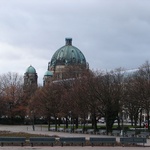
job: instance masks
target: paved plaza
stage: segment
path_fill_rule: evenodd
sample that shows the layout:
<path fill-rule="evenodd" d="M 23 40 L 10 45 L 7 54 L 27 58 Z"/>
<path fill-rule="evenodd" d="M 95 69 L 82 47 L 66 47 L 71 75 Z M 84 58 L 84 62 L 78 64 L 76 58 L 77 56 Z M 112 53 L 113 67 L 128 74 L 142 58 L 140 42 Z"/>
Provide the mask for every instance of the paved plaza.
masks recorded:
<path fill-rule="evenodd" d="M 95 147 L 87 146 L 84 147 L 80 146 L 63 146 L 65 147 L 57 146 L 52 147 L 50 146 L 36 146 L 32 147 L 28 146 L 20 147 L 22 146 L 8 146 L 0 147 L 0 150 L 52 150 L 50 149 L 57 150 L 143 150 L 143 148 L 146 150 L 149 150 L 150 148 L 150 139 L 148 139 L 147 142 L 147 144 L 145 144 L 145 147 L 128 147 L 116 146 L 93 146 Z M 87 134 L 78 134 L 74 133 L 56 132 L 52 132 L 47 130 L 47 128 L 41 125 L 37 126 L 35 126 L 35 131 L 32 130 L 32 126 L 14 126 L 4 125 L 0 125 L 0 131 L 4 131 L 21 132 L 25 132 L 34 134 L 49 135 L 51 136 L 56 135 L 62 137 L 86 137 L 86 139 L 89 139 L 89 137 L 98 137 L 103 136 L 104 138 L 104 135 L 97 135 L 91 134 L 93 135 Z M 119 137 L 116 137 L 117 141 L 119 141 Z"/>
<path fill-rule="evenodd" d="M 107 146 L 103 147 L 88 147 L 90 146 L 82 147 L 70 146 L 66 147 L 68 146 L 64 147 L 43 147 L 45 146 L 41 147 L 18 147 L 14 146 L 16 147 L 0 147 L 0 150 L 144 150 L 142 149 L 147 150 L 149 150 L 150 148 L 148 147 L 143 147 L 145 148 L 141 147 L 105 147 Z"/>

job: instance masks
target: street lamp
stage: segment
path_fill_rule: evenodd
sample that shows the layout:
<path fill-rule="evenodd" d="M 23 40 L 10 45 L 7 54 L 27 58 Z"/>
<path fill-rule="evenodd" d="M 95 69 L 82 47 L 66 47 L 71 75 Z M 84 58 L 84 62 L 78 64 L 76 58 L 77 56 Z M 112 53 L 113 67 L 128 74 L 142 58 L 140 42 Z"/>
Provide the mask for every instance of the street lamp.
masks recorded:
<path fill-rule="evenodd" d="M 73 112 L 69 111 L 70 123 L 70 130 L 72 133 L 72 113 Z"/>
<path fill-rule="evenodd" d="M 124 112 L 126 111 L 122 110 L 122 136 L 124 136 Z"/>

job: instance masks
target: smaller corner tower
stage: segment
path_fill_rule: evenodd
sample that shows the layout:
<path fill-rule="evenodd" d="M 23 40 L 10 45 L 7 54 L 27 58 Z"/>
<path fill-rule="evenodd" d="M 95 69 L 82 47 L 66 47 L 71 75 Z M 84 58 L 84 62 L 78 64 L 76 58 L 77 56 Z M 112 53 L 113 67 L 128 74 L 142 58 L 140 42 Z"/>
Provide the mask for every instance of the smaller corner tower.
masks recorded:
<path fill-rule="evenodd" d="M 48 70 L 47 70 L 44 75 L 43 80 L 43 86 L 47 85 L 45 84 L 50 84 L 52 82 L 53 72 L 52 72 Z"/>
<path fill-rule="evenodd" d="M 26 89 L 33 88 L 33 89 L 37 88 L 37 80 L 38 78 L 35 68 L 30 65 L 27 69 L 25 73 L 24 74 L 24 89 Z"/>

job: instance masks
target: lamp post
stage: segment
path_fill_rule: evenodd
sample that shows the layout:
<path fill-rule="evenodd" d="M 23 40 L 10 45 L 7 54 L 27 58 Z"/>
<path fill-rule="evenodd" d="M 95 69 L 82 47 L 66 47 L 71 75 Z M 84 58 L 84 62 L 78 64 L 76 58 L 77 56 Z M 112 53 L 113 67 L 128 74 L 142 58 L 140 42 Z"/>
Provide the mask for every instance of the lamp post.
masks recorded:
<path fill-rule="evenodd" d="M 70 121 L 70 129 L 72 133 L 72 113 L 73 112 L 69 111 Z"/>
<path fill-rule="evenodd" d="M 122 136 L 124 136 L 124 112 L 126 111 L 122 110 Z"/>

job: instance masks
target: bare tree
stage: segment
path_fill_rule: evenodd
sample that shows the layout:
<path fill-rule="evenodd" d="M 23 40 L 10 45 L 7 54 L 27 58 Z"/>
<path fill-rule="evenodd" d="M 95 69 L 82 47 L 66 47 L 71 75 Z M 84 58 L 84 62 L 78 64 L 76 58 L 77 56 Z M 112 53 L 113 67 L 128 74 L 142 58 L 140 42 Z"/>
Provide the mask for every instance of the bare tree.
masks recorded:
<path fill-rule="evenodd" d="M 149 117 L 150 105 L 150 65 L 148 61 L 147 61 L 140 67 L 139 68 L 138 75 L 136 81 L 136 87 L 137 93 L 136 97 L 138 98 L 140 102 L 141 108 L 145 109 L 147 114 L 148 126 L 149 127 L 150 122 L 149 124 L 150 115 Z"/>
<path fill-rule="evenodd" d="M 13 123 L 13 119 L 18 116 L 22 118 L 24 118 L 26 113 L 26 107 L 24 106 L 23 91 L 23 81 L 22 76 L 20 76 L 16 73 L 12 73 L 8 72 L 10 73 L 4 74 L 1 76 L 0 77 L 1 89 L 1 93 L 4 101 L 5 111 L 6 112 L 5 116 L 9 117 L 11 119 L 11 123 Z"/>
<path fill-rule="evenodd" d="M 97 77 L 97 81 L 95 87 L 96 85 L 95 91 L 96 95 L 95 96 L 99 102 L 99 108 L 98 106 L 99 113 L 105 116 L 107 133 L 109 133 L 112 131 L 112 127 L 115 119 L 117 118 L 119 113 L 121 110 L 121 102 L 123 98 L 124 85 L 123 84 L 123 76 L 121 73 L 121 69 L 117 70 L 105 73 L 106 74 L 101 74 Z"/>
<path fill-rule="evenodd" d="M 133 121 L 135 126 L 136 126 L 139 118 L 138 119 L 140 111 L 144 107 L 141 104 L 141 98 L 139 96 L 141 92 L 139 86 L 140 88 L 141 81 L 142 81 L 138 71 L 130 73 L 126 76 L 125 81 L 125 97 L 123 103 L 123 105 L 126 109 L 126 114 L 127 112 L 131 120 L 131 124 L 133 127 Z"/>
<path fill-rule="evenodd" d="M 47 85 L 42 88 L 38 89 L 32 97 L 30 103 L 30 111 L 35 112 L 33 113 L 39 116 L 41 116 L 40 115 L 48 118 L 48 130 L 50 130 L 50 122 L 51 117 L 54 117 L 55 119 L 55 126 L 57 131 L 57 118 L 59 117 L 60 111 L 61 95 L 61 90 L 59 85 L 57 84 L 50 84 L 52 85 Z"/>

